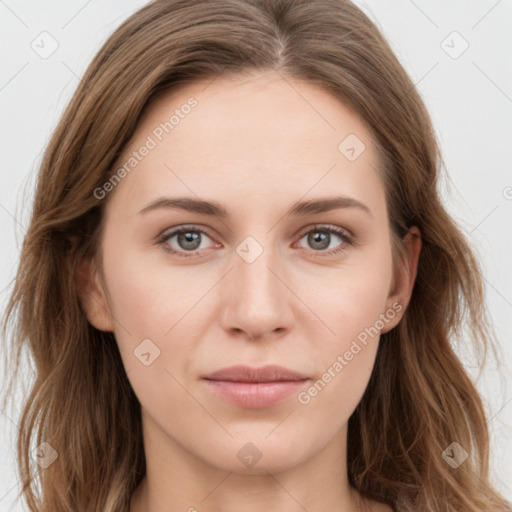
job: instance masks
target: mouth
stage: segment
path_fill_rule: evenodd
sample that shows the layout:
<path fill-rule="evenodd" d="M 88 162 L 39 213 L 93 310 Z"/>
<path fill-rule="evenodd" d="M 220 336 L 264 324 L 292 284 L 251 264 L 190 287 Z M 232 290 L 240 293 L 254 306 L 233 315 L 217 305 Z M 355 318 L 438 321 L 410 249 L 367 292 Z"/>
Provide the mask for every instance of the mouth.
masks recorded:
<path fill-rule="evenodd" d="M 265 408 L 276 404 L 293 394 L 298 392 L 305 384 L 311 380 L 308 376 L 286 368 L 275 365 L 271 365 L 261 368 L 253 368 L 246 366 L 236 366 L 217 371 L 206 376 L 202 379 L 210 390 L 224 398 L 242 407 L 249 408 Z"/>

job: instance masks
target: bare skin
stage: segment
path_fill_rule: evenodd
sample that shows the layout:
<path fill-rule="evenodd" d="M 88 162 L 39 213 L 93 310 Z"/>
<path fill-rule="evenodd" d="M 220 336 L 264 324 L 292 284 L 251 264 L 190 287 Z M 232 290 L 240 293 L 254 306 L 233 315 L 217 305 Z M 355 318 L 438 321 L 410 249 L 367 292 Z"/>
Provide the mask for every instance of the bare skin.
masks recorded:
<path fill-rule="evenodd" d="M 402 317 L 412 292 L 422 240 L 407 235 L 408 265 L 393 283 L 392 255 L 384 186 L 376 170 L 379 165 L 372 135 L 358 116 L 322 89 L 269 72 L 237 80 L 224 78 L 195 83 L 163 97 L 151 106 L 119 161 L 121 166 L 171 114 L 193 96 L 198 102 L 107 196 L 106 223 L 100 247 L 102 273 L 85 261 L 78 275 L 87 291 L 83 298 L 89 321 L 98 329 L 114 332 L 129 379 L 142 407 L 144 445 L 148 472 L 131 498 L 130 512 L 193 511 L 251 512 L 392 511 L 388 505 L 370 500 L 365 505 L 348 482 L 346 465 L 347 423 L 367 387 L 377 353 L 379 334 L 369 338 L 352 357 L 345 355 L 364 330 L 376 325 L 381 334 L 395 327 Z M 202 377 L 210 372 L 236 364 L 258 367 L 273 363 L 304 373 L 310 378 L 298 392 L 271 406 L 257 409 L 243 407 L 210 390 Z M 216 201 L 229 212 L 226 218 L 172 208 L 160 208 L 138 213 L 155 199 L 166 196 Z M 292 204 L 335 196 L 349 196 L 367 207 L 348 206 L 317 213 L 286 215 Z M 366 146 L 352 161 L 338 146 L 351 133 Z M 191 250 L 176 233 L 159 244 L 159 237 L 185 225 L 200 242 Z M 261 457 L 252 467 L 243 463 L 238 454 L 249 442 Z M 152 359 L 158 346 L 159 355 L 147 366 L 133 353 L 145 339 Z M 315 394 L 310 387 L 321 378 L 326 385 Z M 354 243 L 325 228 L 340 228 Z M 343 358 L 342 370 L 333 369 L 339 355 Z M 243 254 L 259 255 L 250 263 Z M 165 252 L 165 246 L 186 256 Z"/>

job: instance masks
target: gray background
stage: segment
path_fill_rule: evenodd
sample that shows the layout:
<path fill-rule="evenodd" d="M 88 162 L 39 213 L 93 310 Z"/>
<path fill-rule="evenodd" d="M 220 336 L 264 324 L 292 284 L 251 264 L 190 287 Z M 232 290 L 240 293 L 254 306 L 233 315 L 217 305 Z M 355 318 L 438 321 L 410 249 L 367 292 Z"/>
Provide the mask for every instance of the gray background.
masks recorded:
<path fill-rule="evenodd" d="M 512 298 L 511 243 L 512 199 L 512 68 L 510 56 L 512 45 L 512 0 L 478 0 L 369 0 L 356 2 L 381 28 L 415 83 L 431 114 L 441 145 L 449 176 L 442 178 L 442 189 L 448 209 L 466 232 L 481 258 L 488 302 L 502 351 L 501 359 L 506 368 L 501 377 L 490 363 L 477 385 L 484 398 L 492 437 L 492 476 L 497 488 L 512 501 L 512 354 L 511 337 Z M 45 145 L 88 64 L 105 40 L 122 21 L 147 2 L 131 0 L 47 2 L 0 0 L 0 37 L 3 63 L 0 69 L 0 157 L 0 223 L 2 238 L 0 258 L 0 305 L 2 312 L 12 284 L 22 240 L 29 218 L 34 181 Z M 20 401 L 0 413 L 0 511 L 24 511 L 16 497 L 20 487 L 14 465 L 14 437 Z M 462 345 L 456 349 L 472 375 L 476 376 L 473 359 Z M 59 47 L 49 56 L 40 56 L 32 47 L 39 45 L 39 53 L 51 49 L 52 40 L 41 32 L 48 32 Z"/>

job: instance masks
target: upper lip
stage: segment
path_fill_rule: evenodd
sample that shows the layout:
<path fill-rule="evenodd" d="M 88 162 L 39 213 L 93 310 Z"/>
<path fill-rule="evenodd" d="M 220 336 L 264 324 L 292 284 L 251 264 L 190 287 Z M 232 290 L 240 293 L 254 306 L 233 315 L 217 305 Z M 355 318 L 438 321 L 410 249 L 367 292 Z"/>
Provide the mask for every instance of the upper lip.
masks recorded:
<path fill-rule="evenodd" d="M 236 365 L 216 371 L 203 377 L 204 379 L 215 380 L 245 382 L 264 382 L 287 381 L 296 381 L 308 379 L 308 376 L 292 370 L 276 365 L 269 365 L 259 368 L 255 368 L 243 365 Z"/>

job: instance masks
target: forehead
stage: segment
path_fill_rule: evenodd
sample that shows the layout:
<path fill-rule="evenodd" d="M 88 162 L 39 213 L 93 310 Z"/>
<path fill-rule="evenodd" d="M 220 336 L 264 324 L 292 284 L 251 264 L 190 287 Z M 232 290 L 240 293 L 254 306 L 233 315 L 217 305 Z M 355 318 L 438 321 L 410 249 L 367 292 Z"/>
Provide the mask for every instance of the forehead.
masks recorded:
<path fill-rule="evenodd" d="M 284 201 L 288 195 L 292 202 L 305 195 L 337 192 L 363 196 L 383 193 L 377 170 L 379 165 L 373 136 L 363 120 L 337 98 L 316 85 L 270 72 L 242 78 L 220 77 L 185 85 L 162 96 L 147 109 L 138 126 L 135 134 L 119 159 L 116 167 L 125 166 L 129 171 L 115 191 L 117 196 L 121 191 L 125 201 L 136 206 L 154 197 L 156 193 L 183 194 L 226 197 L 241 204 L 263 198 Z"/>

